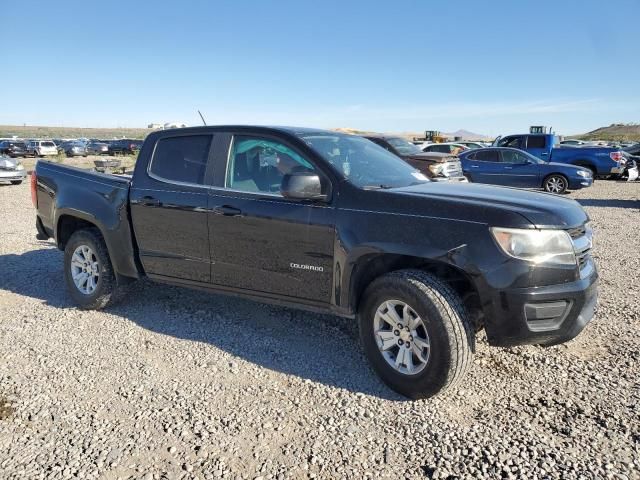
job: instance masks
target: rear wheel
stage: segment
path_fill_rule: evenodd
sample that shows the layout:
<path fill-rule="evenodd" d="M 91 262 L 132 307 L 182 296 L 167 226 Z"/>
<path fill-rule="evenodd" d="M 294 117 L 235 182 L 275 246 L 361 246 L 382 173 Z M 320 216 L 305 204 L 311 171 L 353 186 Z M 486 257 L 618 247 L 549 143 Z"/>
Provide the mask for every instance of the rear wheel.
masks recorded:
<path fill-rule="evenodd" d="M 107 306 L 113 298 L 116 287 L 116 280 L 104 240 L 99 230 L 95 228 L 79 230 L 72 234 L 65 247 L 64 268 L 66 284 L 70 294 L 76 303 L 83 309 L 101 309 Z"/>
<path fill-rule="evenodd" d="M 401 394 L 413 399 L 430 397 L 457 384 L 464 375 L 471 362 L 474 346 L 474 334 L 458 295 L 448 286 L 432 275 L 420 270 L 403 270 L 385 275 L 373 281 L 366 291 L 358 315 L 361 342 L 372 367 L 389 387 Z"/>
<path fill-rule="evenodd" d="M 545 179 L 543 185 L 544 190 L 550 193 L 560 194 L 565 193 L 568 187 L 568 183 L 567 179 L 563 175 L 557 174 L 552 174 Z"/>

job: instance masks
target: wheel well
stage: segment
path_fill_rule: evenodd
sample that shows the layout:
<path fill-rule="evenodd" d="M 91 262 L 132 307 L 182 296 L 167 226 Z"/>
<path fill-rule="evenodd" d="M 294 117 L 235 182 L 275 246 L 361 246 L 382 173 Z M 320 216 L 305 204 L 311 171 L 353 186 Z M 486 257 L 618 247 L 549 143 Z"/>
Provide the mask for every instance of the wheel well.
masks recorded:
<path fill-rule="evenodd" d="M 382 254 L 380 255 L 373 255 L 362 261 L 362 266 L 357 268 L 352 281 L 352 302 L 356 311 L 366 288 L 375 279 L 385 274 L 398 270 L 413 268 L 429 272 L 450 286 L 460 297 L 471 319 L 478 331 L 483 325 L 482 311 L 479 294 L 475 286 L 465 272 L 453 266 L 442 262 L 411 256 L 391 254 Z"/>
<path fill-rule="evenodd" d="M 597 168 L 592 163 L 585 161 L 578 161 L 573 165 L 585 168 L 591 170 L 594 175 L 594 179 L 597 172 Z"/>
<path fill-rule="evenodd" d="M 73 233 L 81 229 L 98 228 L 95 224 L 80 218 L 69 215 L 64 215 L 59 218 L 57 225 L 57 233 L 56 237 L 58 246 L 63 251 L 67 242 Z"/>

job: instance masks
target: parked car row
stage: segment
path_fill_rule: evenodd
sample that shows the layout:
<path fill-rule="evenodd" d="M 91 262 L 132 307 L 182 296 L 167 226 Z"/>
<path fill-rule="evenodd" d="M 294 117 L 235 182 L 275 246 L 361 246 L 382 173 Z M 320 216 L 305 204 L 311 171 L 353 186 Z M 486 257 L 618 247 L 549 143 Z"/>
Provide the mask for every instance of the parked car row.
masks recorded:
<path fill-rule="evenodd" d="M 566 148 L 554 134 L 532 134 L 498 137 L 490 147 L 478 142 L 452 142 L 423 144 L 418 146 L 398 136 L 375 134 L 363 136 L 403 159 L 431 179 L 437 181 L 466 181 L 523 188 L 543 189 L 548 192 L 558 194 L 591 186 L 596 178 L 622 178 L 634 181 L 638 176 L 640 145 L 621 150 L 615 147 L 587 145 L 577 148 Z"/>
<path fill-rule="evenodd" d="M 0 153 L 14 158 L 31 156 L 36 157 L 52 156 L 63 152 L 68 156 L 72 156 L 133 154 L 139 150 L 142 144 L 141 140 L 124 139 L 118 140 L 79 139 L 71 140 L 55 139 L 53 140 L 5 140 L 0 143 Z"/>

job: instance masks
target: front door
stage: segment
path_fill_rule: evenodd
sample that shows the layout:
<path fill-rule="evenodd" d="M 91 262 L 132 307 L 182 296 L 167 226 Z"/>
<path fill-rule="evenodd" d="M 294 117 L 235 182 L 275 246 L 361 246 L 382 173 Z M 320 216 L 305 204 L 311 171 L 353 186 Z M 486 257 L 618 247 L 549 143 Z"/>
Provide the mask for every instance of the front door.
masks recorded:
<path fill-rule="evenodd" d="M 509 180 L 503 184 L 521 188 L 539 188 L 541 185 L 539 164 L 532 159 L 531 160 L 522 152 L 510 149 L 504 149 L 500 151 L 502 158 L 502 165 L 504 170 L 505 180 Z"/>
<path fill-rule="evenodd" d="M 209 229 L 211 241 L 212 282 L 217 285 L 273 295 L 291 297 L 323 303 L 330 302 L 333 271 L 334 224 L 334 210 L 329 204 L 290 200 L 279 194 L 282 177 L 293 170 L 318 170 L 314 165 L 285 140 L 257 135 L 230 135 L 229 147 L 219 154 L 228 160 L 225 177 L 219 180 L 220 184 L 211 190 L 209 201 Z"/>
<path fill-rule="evenodd" d="M 207 211 L 208 197 L 207 175 L 212 134 L 194 134 L 160 138 L 154 147 L 148 146 L 153 152 L 147 171 L 137 171 L 130 192 L 132 222 L 142 264 L 147 274 L 201 282 L 210 282 L 210 267 L 208 219 Z"/>

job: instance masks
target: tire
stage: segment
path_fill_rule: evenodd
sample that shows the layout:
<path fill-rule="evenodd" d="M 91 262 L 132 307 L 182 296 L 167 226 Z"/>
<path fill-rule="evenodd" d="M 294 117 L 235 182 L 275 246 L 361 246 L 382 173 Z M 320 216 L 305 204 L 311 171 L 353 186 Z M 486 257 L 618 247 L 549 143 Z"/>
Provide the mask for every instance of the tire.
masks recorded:
<path fill-rule="evenodd" d="M 568 187 L 568 182 L 567 178 L 563 175 L 559 174 L 552 174 L 545 178 L 543 183 L 543 187 L 546 192 L 558 194 L 563 194 L 567 191 Z"/>
<path fill-rule="evenodd" d="M 19 185 L 24 181 L 20 180 L 15 180 L 10 182 L 12 183 L 10 184 L 15 185 Z"/>
<path fill-rule="evenodd" d="M 105 242 L 98 228 L 91 228 L 75 231 L 66 244 L 64 256 L 64 271 L 65 279 L 70 295 L 78 306 L 83 309 L 98 310 L 106 307 L 113 299 L 116 289 L 116 281 Z M 99 274 L 95 287 L 90 293 L 82 292 L 73 280 L 72 263 L 75 251 L 82 247 L 88 247 L 92 255 L 89 256 L 91 261 L 96 260 Z"/>
<path fill-rule="evenodd" d="M 401 270 L 384 275 L 376 279 L 367 287 L 357 315 L 362 346 L 372 367 L 384 382 L 393 390 L 411 399 L 428 398 L 455 386 L 464 376 L 471 363 L 475 346 L 475 335 L 459 297 L 450 287 L 431 274 L 420 270 Z M 401 333 L 397 322 L 389 331 L 390 324 L 380 321 L 381 317 L 389 318 L 389 307 L 395 302 L 405 303 L 409 308 L 409 322 L 415 322 L 408 330 L 405 324 Z M 400 363 L 400 371 L 390 363 L 397 365 L 397 360 L 403 346 L 412 358 Z M 383 341 L 377 331 L 384 334 L 392 346 L 384 354 L 378 344 Z M 415 351 L 416 347 L 421 352 L 422 362 Z M 406 318 L 404 309 L 398 311 L 402 312 L 401 321 Z M 413 372 L 409 373 L 409 363 L 413 364 Z M 394 305 L 398 310 L 402 305 Z M 396 362 L 393 362 L 394 350 Z M 387 314 L 379 315 L 386 310 Z M 413 341 L 413 346 L 407 346 Z"/>

